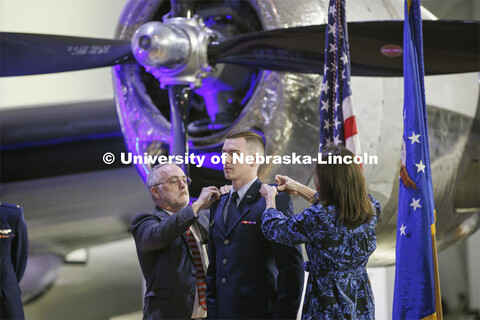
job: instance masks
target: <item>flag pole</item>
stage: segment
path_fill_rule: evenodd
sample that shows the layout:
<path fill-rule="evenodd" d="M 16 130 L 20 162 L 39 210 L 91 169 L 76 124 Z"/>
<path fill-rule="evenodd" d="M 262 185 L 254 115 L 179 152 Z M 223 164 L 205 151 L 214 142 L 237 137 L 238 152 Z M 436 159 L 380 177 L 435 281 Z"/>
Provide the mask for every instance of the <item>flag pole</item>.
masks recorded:
<path fill-rule="evenodd" d="M 441 294 L 439 276 L 439 272 L 437 252 L 436 235 L 436 213 L 434 209 L 434 217 L 435 221 L 431 226 L 432 248 L 433 258 L 434 276 L 434 280 L 435 288 L 436 314 L 437 320 L 443 320 L 443 314 L 442 307 Z"/>

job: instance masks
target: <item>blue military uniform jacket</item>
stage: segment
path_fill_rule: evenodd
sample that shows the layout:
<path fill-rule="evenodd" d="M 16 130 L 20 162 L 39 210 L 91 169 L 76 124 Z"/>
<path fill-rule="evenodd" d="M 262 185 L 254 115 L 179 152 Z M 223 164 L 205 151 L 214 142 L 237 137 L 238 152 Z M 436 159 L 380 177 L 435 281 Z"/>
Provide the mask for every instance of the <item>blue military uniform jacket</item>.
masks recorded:
<path fill-rule="evenodd" d="M 261 230 L 261 217 L 266 205 L 259 192 L 262 183 L 258 178 L 249 189 L 238 206 L 238 214 L 233 217 L 229 226 L 224 224 L 223 210 L 228 201 L 228 196 L 224 196 L 211 207 L 210 218 L 209 245 L 209 266 L 207 272 L 207 315 L 209 319 L 295 319 L 298 311 L 302 293 L 304 276 L 303 265 L 303 259 L 300 247 L 289 247 L 271 242 L 265 239 Z M 293 210 L 291 200 L 288 194 L 281 192 L 276 199 L 277 208 L 288 215 L 293 215 Z"/>
<path fill-rule="evenodd" d="M 24 273 L 28 255 L 28 245 L 27 230 L 23 215 L 23 209 L 17 205 L 2 202 L 0 205 L 0 220 L 1 266 L 0 280 L 1 284 L 0 295 L 1 299 L 0 310 L 1 319 L 24 319 L 23 305 L 21 299 L 21 292 L 19 287 L 19 283 Z"/>
<path fill-rule="evenodd" d="M 204 246 L 208 243 L 208 236 L 206 228 L 208 226 L 208 218 L 202 215 L 196 216 L 189 205 L 171 216 L 157 206 L 155 212 L 138 214 L 133 218 L 131 229 L 136 245 L 138 257 L 146 283 L 146 289 L 144 305 L 144 319 L 191 319 L 196 291 L 196 273 L 185 232 L 192 224 L 196 223 Z"/>

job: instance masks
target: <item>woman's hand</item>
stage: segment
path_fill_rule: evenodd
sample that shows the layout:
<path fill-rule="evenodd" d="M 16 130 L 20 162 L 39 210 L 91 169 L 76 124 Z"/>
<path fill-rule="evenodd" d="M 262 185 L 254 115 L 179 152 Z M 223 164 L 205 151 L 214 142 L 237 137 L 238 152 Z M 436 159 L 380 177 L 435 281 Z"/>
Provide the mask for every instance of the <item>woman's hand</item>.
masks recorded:
<path fill-rule="evenodd" d="M 277 175 L 275 177 L 275 181 L 278 185 L 277 190 L 280 191 L 286 191 L 288 194 L 293 195 L 298 195 L 298 193 L 299 183 L 296 181 L 287 176 Z"/>
<path fill-rule="evenodd" d="M 261 195 L 265 199 L 266 203 L 266 208 L 276 208 L 275 202 L 275 198 L 278 193 L 276 187 L 270 186 L 266 184 L 262 184 L 260 191 Z"/>
<path fill-rule="evenodd" d="M 284 191 L 291 195 L 299 196 L 312 203 L 313 203 L 317 200 L 315 196 L 317 191 L 294 180 L 287 176 L 277 175 L 276 174 L 275 181 L 277 184 L 277 191 Z"/>

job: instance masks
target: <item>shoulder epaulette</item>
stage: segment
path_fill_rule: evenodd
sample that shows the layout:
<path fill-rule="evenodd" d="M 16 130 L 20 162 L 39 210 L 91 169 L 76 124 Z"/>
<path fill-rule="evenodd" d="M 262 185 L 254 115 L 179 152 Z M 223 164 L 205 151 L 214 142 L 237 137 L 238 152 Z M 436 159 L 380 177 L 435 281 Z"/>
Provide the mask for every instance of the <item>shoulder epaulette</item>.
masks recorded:
<path fill-rule="evenodd" d="M 0 202 L 0 206 L 14 208 L 20 208 L 20 205 L 16 204 L 8 203 L 4 202 Z"/>

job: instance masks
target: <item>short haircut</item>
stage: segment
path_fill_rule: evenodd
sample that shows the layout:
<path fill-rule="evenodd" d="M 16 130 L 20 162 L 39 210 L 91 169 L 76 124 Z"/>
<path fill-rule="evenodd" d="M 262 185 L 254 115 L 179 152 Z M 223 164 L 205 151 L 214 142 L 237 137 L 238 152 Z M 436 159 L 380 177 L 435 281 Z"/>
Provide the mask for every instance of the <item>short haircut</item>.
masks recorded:
<path fill-rule="evenodd" d="M 148 175 L 146 185 L 147 183 L 147 189 L 149 190 L 157 184 L 159 183 L 160 176 L 158 171 L 159 171 L 160 168 L 166 165 L 167 164 L 159 164 L 157 165 L 151 169 Z"/>
<path fill-rule="evenodd" d="M 236 130 L 232 131 L 227 134 L 226 139 L 229 139 L 244 138 L 246 141 L 247 146 L 255 147 L 257 150 L 255 151 L 261 154 L 264 154 L 265 147 L 263 139 L 258 133 L 250 129 L 239 129 L 241 130 Z M 253 150 L 249 147 L 249 151 Z"/>

